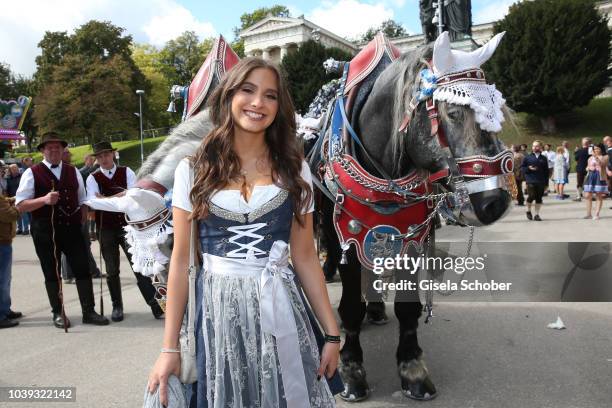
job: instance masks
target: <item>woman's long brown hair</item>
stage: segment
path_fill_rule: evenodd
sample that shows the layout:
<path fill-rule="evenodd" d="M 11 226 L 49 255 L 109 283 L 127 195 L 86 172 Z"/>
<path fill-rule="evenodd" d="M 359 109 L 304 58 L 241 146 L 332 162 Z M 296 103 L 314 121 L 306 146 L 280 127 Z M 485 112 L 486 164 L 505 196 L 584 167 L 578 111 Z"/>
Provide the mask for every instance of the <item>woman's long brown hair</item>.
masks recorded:
<path fill-rule="evenodd" d="M 262 68 L 271 70 L 277 76 L 278 92 L 278 111 L 274 120 L 265 133 L 265 139 L 268 149 L 274 183 L 288 191 L 292 201 L 292 209 L 299 224 L 303 225 L 304 220 L 302 213 L 307 207 L 312 197 L 311 189 L 300 176 L 303 160 L 302 150 L 297 138 L 294 108 L 285 80 L 276 66 L 260 58 L 244 58 L 228 72 L 214 91 L 208 103 L 210 118 L 215 127 L 204 138 L 195 155 L 190 158 L 194 168 L 194 185 L 190 193 L 190 197 L 193 207 L 192 217 L 198 219 L 207 217 L 209 210 L 209 200 L 215 192 L 226 187 L 233 180 L 240 178 L 240 161 L 233 148 L 234 124 L 231 111 L 232 98 L 253 69 Z"/>

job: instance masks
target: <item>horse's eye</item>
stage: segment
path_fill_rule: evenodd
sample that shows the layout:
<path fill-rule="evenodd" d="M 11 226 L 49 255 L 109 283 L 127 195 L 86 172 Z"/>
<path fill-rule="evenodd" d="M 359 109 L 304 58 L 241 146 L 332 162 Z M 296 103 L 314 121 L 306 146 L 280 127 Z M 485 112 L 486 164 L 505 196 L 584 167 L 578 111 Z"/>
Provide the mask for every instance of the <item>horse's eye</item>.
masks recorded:
<path fill-rule="evenodd" d="M 452 120 L 457 120 L 461 119 L 462 115 L 462 111 L 459 109 L 449 109 L 447 112 L 448 117 Z"/>

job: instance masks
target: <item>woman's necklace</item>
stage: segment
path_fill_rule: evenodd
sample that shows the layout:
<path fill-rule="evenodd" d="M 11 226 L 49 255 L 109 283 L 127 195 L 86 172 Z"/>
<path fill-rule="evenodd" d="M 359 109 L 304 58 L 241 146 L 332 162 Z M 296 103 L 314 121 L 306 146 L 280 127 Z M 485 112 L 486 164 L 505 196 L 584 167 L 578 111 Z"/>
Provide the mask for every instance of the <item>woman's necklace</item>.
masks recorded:
<path fill-rule="evenodd" d="M 266 162 L 267 152 L 258 158 L 255 163 L 254 169 L 250 170 L 250 171 L 244 168 L 240 168 L 240 174 L 242 179 L 242 183 L 240 189 L 242 195 L 247 202 L 251 195 L 254 189 L 254 184 L 259 175 L 265 175 L 266 166 Z M 250 178 L 250 183 L 247 178 L 250 173 L 254 176 Z"/>

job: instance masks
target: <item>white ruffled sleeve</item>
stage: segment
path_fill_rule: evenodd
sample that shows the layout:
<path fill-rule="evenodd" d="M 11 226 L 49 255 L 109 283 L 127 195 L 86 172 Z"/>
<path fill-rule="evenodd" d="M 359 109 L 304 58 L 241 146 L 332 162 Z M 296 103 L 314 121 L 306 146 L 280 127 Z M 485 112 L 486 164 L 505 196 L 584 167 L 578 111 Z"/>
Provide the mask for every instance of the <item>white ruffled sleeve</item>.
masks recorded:
<path fill-rule="evenodd" d="M 304 162 L 303 160 L 301 173 L 300 175 L 304 181 L 308 184 L 311 191 L 312 192 L 310 201 L 309 202 L 302 214 L 306 214 L 310 213 L 314 211 L 314 193 L 312 183 L 312 175 L 309 167 L 305 160 Z"/>
<path fill-rule="evenodd" d="M 189 197 L 191 188 L 189 179 L 190 165 L 188 159 L 182 159 L 179 163 L 175 171 L 172 198 L 172 206 L 182 209 L 189 212 L 192 212 L 192 205 Z"/>

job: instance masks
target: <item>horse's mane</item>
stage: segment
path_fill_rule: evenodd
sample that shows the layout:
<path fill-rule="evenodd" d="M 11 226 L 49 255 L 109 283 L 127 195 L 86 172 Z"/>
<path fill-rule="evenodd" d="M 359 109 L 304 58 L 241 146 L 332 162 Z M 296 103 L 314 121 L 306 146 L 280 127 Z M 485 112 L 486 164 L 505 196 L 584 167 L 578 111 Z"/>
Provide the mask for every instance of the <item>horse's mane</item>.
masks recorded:
<path fill-rule="evenodd" d="M 389 136 L 392 142 L 393 156 L 399 160 L 394 160 L 394 172 L 401 173 L 401 166 L 405 152 L 405 146 L 406 138 L 404 133 L 398 131 L 405 116 L 408 105 L 414 93 L 418 88 L 420 84 L 420 78 L 419 74 L 420 70 L 426 66 L 424 61 L 431 59 L 433 52 L 433 45 L 424 45 L 411 52 L 402 54 L 394 63 L 391 67 L 396 70 L 400 70 L 397 75 L 398 80 L 395 87 L 393 106 L 393 125 Z M 418 115 L 415 115 L 414 121 L 419 121 Z"/>

